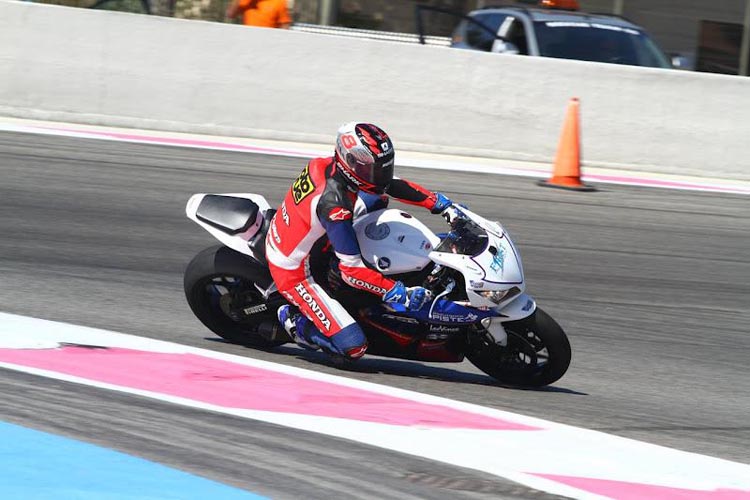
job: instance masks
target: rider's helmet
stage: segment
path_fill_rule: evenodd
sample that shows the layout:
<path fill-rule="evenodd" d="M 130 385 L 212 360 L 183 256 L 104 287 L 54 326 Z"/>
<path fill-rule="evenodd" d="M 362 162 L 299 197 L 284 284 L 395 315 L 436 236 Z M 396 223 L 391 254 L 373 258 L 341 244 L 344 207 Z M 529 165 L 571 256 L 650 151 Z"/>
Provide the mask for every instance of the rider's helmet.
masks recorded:
<path fill-rule="evenodd" d="M 341 126 L 338 131 L 336 142 L 335 155 L 336 168 L 351 187 L 370 193 L 383 194 L 393 178 L 395 153 L 392 142 L 384 130 L 374 125 L 367 123 L 351 122 Z"/>

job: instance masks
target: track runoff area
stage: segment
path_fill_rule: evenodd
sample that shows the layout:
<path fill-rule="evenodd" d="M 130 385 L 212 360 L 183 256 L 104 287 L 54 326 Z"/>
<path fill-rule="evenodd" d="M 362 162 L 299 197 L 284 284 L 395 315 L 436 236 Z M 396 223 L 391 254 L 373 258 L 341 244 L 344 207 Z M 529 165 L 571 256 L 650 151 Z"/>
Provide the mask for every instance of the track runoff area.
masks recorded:
<path fill-rule="evenodd" d="M 606 498 L 628 499 L 645 498 L 678 499 L 693 498 L 750 499 L 750 466 L 543 420 L 452 400 L 258 360 L 114 332 L 0 313 L 0 367 L 99 388 L 337 437 L 496 475 L 548 493 L 583 499 Z M 2 497 L 14 497 L 13 493 L 47 487 L 43 471 L 55 476 L 61 461 L 42 443 L 51 442 L 61 454 L 70 449 L 69 461 L 95 464 L 105 470 L 104 477 L 126 475 L 128 470 L 143 470 L 149 463 L 129 457 L 111 457 L 105 450 L 0 423 L 0 434 L 17 448 L 3 458 L 4 474 L 13 466 L 13 473 L 0 486 Z M 165 476 L 165 484 L 187 494 L 178 498 L 259 498 L 255 495 L 151 464 L 154 474 Z M 142 492 L 156 484 L 146 480 Z M 75 481 L 76 475 L 65 475 L 67 481 Z M 88 488 L 92 485 L 70 485 L 75 488 Z"/>
<path fill-rule="evenodd" d="M 263 361 L 112 332 L 0 313 L 0 367 L 62 380 L 337 437 L 496 475 L 545 492 L 576 498 L 691 498 L 750 499 L 750 466 L 480 406 Z M 125 483 L 135 494 L 164 498 L 261 498 L 256 494 L 217 483 L 113 451 L 0 422 L 0 434 L 5 445 L 0 496 L 11 498 L 49 498 L 51 493 L 83 491 L 102 499 L 124 493 L 119 486 L 116 492 L 108 485 Z M 305 157 L 325 153 L 311 149 L 221 141 L 204 138 L 53 125 L 5 124 L 0 128 L 26 132 Z M 742 193 L 743 187 L 672 183 L 663 187 Z M 77 463 L 97 464 L 98 480 L 70 472 L 71 455 Z M 482 164 L 460 165 L 461 170 L 482 171 Z M 424 168 L 441 168 L 434 160 L 422 160 Z M 627 184 L 660 185 L 647 183 L 629 178 Z M 518 174 L 511 169 L 499 173 Z"/>

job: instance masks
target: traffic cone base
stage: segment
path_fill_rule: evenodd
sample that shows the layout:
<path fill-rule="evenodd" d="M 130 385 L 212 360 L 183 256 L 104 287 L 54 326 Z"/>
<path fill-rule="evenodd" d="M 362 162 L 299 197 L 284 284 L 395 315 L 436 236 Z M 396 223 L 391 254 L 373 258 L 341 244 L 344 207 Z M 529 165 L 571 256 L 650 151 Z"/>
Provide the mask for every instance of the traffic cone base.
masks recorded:
<path fill-rule="evenodd" d="M 581 181 L 580 166 L 580 136 L 579 113 L 579 102 L 578 98 L 572 98 L 569 103 L 554 164 L 552 176 L 548 180 L 538 182 L 541 186 L 558 188 L 579 191 L 596 191 L 594 187 L 585 184 Z"/>
<path fill-rule="evenodd" d="M 561 178 L 553 177 L 548 180 L 539 180 L 537 184 L 544 187 L 549 187 L 568 190 L 588 192 L 598 190 L 594 187 L 582 182 L 577 178 Z"/>

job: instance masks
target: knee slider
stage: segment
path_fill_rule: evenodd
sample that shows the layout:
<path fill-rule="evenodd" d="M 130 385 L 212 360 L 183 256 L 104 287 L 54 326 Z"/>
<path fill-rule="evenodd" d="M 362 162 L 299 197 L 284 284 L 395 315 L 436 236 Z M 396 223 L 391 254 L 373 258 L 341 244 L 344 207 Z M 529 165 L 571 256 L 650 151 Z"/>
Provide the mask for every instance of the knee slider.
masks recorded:
<path fill-rule="evenodd" d="M 365 354 L 367 347 L 367 340 L 365 335 L 361 328 L 355 323 L 344 328 L 329 338 L 330 341 L 333 346 L 335 351 L 341 355 L 349 359 L 354 360 L 361 358 Z"/>

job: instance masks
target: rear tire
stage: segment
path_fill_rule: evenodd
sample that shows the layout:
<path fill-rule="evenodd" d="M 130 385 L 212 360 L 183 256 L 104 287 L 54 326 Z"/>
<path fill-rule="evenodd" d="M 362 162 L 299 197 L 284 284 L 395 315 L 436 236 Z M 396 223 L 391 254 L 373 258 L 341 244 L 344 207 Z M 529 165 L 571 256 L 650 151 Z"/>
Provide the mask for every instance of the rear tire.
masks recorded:
<path fill-rule="evenodd" d="M 558 380 L 567 372 L 571 359 L 571 348 L 567 336 L 554 319 L 538 307 L 534 314 L 524 319 L 503 324 L 508 335 L 508 346 L 502 347 L 482 339 L 479 345 L 474 345 L 473 352 L 466 354 L 469 361 L 482 371 L 503 383 L 519 386 L 532 387 L 540 387 L 548 385 Z"/>
<path fill-rule="evenodd" d="M 197 254 L 188 265 L 184 274 L 184 289 L 187 301 L 195 316 L 209 329 L 221 337 L 231 342 L 256 348 L 269 349 L 287 342 L 269 340 L 258 334 L 258 326 L 264 322 L 277 322 L 275 306 L 249 317 L 237 313 L 240 304 L 244 308 L 265 305 L 265 300 L 254 286 L 254 282 L 268 282 L 268 270 L 253 259 L 224 246 L 215 246 L 206 249 Z"/>

